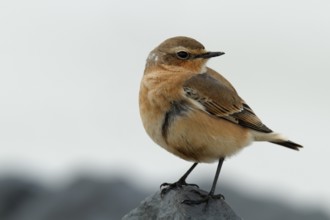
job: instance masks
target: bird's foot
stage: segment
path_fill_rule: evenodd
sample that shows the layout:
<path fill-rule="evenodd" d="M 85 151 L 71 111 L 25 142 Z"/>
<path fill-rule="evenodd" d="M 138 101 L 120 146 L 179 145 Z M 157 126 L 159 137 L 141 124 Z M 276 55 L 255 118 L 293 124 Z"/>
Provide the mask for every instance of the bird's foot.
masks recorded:
<path fill-rule="evenodd" d="M 209 200 L 213 199 L 215 200 L 220 199 L 224 200 L 226 198 L 221 194 L 219 194 L 215 195 L 210 193 L 208 194 L 203 194 L 202 192 L 195 190 L 193 190 L 191 191 L 201 196 L 202 198 L 198 200 L 192 200 L 188 199 L 181 202 L 184 204 L 191 205 L 198 205 L 204 203 L 208 204 Z"/>
<path fill-rule="evenodd" d="M 186 180 L 181 180 L 180 178 L 180 180 L 174 183 L 164 183 L 160 185 L 161 191 L 161 197 L 162 197 L 170 191 L 170 190 L 178 188 L 182 188 L 182 186 L 191 186 L 199 188 L 200 187 L 196 184 L 189 184 L 184 181 Z"/>

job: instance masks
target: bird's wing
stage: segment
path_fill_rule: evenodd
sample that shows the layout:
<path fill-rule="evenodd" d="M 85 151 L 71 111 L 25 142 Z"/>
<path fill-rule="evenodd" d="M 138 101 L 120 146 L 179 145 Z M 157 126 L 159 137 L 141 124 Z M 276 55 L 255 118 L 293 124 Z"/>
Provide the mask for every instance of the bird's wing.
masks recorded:
<path fill-rule="evenodd" d="M 208 69 L 211 74 L 206 73 L 202 74 L 197 74 L 190 78 L 184 83 L 183 88 L 186 97 L 195 101 L 199 103 L 196 107 L 208 113 L 217 117 L 222 118 L 245 127 L 247 127 L 259 131 L 267 133 L 272 132 L 272 130 L 265 126 L 261 121 L 255 114 L 251 108 L 241 99 L 235 90 L 227 80 L 220 75 L 214 77 L 212 76 L 216 73 L 212 70 Z"/>

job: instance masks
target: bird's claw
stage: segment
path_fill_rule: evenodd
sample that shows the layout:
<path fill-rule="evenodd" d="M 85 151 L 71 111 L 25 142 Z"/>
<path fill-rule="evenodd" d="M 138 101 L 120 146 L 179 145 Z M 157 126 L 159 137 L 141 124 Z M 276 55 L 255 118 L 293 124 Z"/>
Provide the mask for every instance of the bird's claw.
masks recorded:
<path fill-rule="evenodd" d="M 203 194 L 200 192 L 196 190 L 191 190 L 194 192 L 198 194 L 203 198 L 198 200 L 194 200 L 186 199 L 188 200 L 183 200 L 181 203 L 188 205 L 198 205 L 204 203 L 208 203 L 210 199 L 215 199 L 213 200 L 220 199 L 225 200 L 225 197 L 221 194 L 214 195 L 206 194 L 208 195 Z"/>
<path fill-rule="evenodd" d="M 171 190 L 177 188 L 182 188 L 182 186 L 191 186 L 199 188 L 200 187 L 196 184 L 189 184 L 184 181 L 184 180 L 180 180 L 174 183 L 164 183 L 160 185 L 161 191 L 161 197 L 162 197 L 166 194 Z"/>

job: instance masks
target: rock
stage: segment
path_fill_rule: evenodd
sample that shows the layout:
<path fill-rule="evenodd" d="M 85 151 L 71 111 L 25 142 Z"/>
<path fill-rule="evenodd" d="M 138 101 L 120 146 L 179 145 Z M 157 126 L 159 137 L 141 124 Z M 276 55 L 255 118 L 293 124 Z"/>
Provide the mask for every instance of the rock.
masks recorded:
<path fill-rule="evenodd" d="M 29 204 L 25 204 L 25 208 L 15 213 L 15 217 L 8 220 L 115 220 L 119 219 L 129 210 L 136 206 L 141 199 L 145 197 L 145 193 L 141 195 L 138 190 L 121 180 L 96 179 L 88 177 L 82 177 L 75 180 L 67 186 L 62 186 L 47 196 L 38 200 L 29 202 Z"/>
<path fill-rule="evenodd" d="M 162 199 L 159 191 L 143 200 L 138 207 L 134 209 L 124 216 L 121 220 L 131 220 L 154 219 L 173 219 L 177 220 L 186 219 L 210 220 L 214 219 L 221 220 L 237 220 L 241 219 L 224 200 L 220 199 L 211 199 L 207 204 L 205 203 L 197 205 L 191 205 L 183 204 L 182 201 L 187 199 L 196 200 L 201 199 L 200 195 L 199 195 L 191 190 L 196 190 L 203 194 L 208 194 L 204 191 L 192 186 L 184 186 L 181 188 L 169 191 Z"/>
<path fill-rule="evenodd" d="M 0 220 L 14 219 L 17 214 L 26 207 L 26 205 L 42 198 L 46 194 L 46 190 L 38 184 L 37 184 L 32 181 L 24 180 L 20 178 L 10 177 L 2 178 L 1 176 L 0 181 Z"/>
<path fill-rule="evenodd" d="M 199 196 L 188 191 L 197 188 L 188 187 L 175 191 L 171 191 L 161 199 L 158 192 L 141 202 L 151 192 L 147 190 L 142 190 L 137 187 L 132 180 L 128 181 L 122 178 L 112 178 L 100 177 L 96 178 L 89 175 L 84 175 L 69 182 L 69 183 L 51 186 L 30 178 L 15 176 L 0 176 L 0 220 L 117 220 L 122 218 L 128 212 L 141 203 L 139 207 L 125 216 L 124 219 L 188 219 L 240 219 L 231 209 L 228 204 L 235 208 L 235 212 L 247 219 L 260 220 L 296 219 L 303 220 L 330 220 L 329 216 L 319 207 L 309 206 L 298 208 L 293 208 L 284 201 L 277 201 L 271 198 L 251 196 L 247 196 L 222 184 L 220 188 L 226 197 L 225 201 L 217 200 L 211 201 L 207 207 L 203 204 L 194 206 L 181 205 L 181 201 L 188 198 L 193 199 L 199 199 Z M 204 188 L 210 187 L 208 185 L 200 184 Z M 307 199 L 304 203 L 309 204 Z"/>

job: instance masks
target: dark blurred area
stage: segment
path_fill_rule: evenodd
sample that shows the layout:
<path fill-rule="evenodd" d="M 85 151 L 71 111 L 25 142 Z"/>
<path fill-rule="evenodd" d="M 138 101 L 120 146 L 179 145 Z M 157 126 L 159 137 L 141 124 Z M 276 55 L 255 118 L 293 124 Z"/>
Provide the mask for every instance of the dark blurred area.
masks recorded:
<path fill-rule="evenodd" d="M 138 188 L 131 182 L 124 178 L 97 178 L 86 175 L 82 177 L 77 178 L 70 183 L 54 188 L 33 180 L 19 177 L 0 177 L 0 220 L 113 220 L 121 219 L 127 213 L 134 208 L 146 197 L 155 192 L 142 190 Z M 271 220 L 285 219 L 296 220 L 328 220 L 330 219 L 322 210 L 318 210 L 314 208 L 306 209 L 298 209 L 291 207 L 283 202 L 275 201 L 265 198 L 250 197 L 246 195 L 240 194 L 230 187 L 221 185 L 220 190 L 225 196 L 227 201 L 236 212 L 240 216 L 244 219 L 262 220 L 266 219 Z"/>

